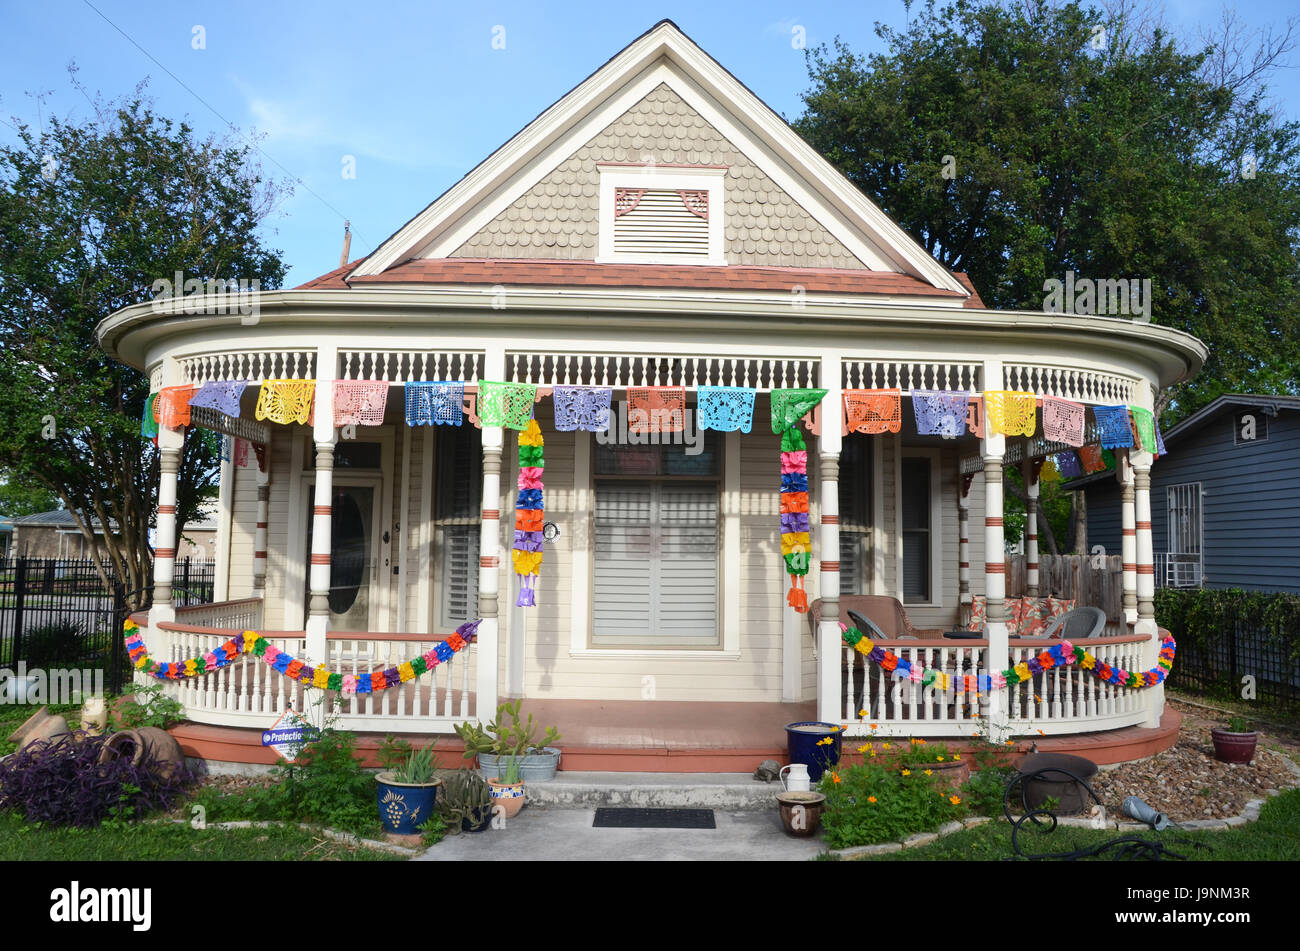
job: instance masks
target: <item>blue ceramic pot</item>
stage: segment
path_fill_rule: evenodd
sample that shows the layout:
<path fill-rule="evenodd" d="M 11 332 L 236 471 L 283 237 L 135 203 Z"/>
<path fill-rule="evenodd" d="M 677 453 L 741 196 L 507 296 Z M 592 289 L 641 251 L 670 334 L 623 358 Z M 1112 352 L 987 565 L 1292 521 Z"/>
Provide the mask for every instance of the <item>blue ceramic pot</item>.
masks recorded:
<path fill-rule="evenodd" d="M 434 814 L 437 791 L 441 783 L 440 778 L 428 784 L 411 784 L 396 782 L 391 772 L 383 772 L 377 776 L 377 800 L 380 817 L 386 832 L 402 835 L 418 835 L 421 831 L 418 827 L 428 821 Z"/>
<path fill-rule="evenodd" d="M 820 780 L 826 768 L 838 764 L 842 745 L 842 732 L 838 724 L 816 721 L 803 721 L 786 725 L 789 762 L 807 765 L 810 779 L 815 783 Z M 828 736 L 832 743 L 819 745 L 819 741 L 824 741 Z"/>

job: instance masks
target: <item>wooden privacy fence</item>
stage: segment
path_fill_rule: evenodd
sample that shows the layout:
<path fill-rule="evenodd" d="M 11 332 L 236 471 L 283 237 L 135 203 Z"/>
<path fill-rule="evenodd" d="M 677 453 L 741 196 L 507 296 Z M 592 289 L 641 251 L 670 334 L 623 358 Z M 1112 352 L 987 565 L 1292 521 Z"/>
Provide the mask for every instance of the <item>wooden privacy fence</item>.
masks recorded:
<path fill-rule="evenodd" d="M 1121 555 L 1099 556 L 1077 555 L 1039 555 L 1039 597 L 1051 596 L 1076 600 L 1076 606 L 1095 606 L 1105 611 L 1108 621 L 1119 622 L 1123 616 L 1123 578 L 1122 559 Z M 1027 580 L 1025 555 L 1008 555 L 1006 560 L 1007 570 L 1006 590 L 1008 598 L 1025 596 Z"/>

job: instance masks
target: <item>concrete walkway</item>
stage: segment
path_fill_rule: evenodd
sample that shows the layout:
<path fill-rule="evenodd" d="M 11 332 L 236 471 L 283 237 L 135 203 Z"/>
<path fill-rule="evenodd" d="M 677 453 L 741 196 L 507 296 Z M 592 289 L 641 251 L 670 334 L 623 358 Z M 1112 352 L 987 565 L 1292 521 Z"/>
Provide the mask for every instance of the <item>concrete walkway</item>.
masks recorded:
<path fill-rule="evenodd" d="M 820 837 L 796 838 L 785 835 L 776 808 L 760 811 L 715 811 L 716 830 L 592 828 L 594 809 L 541 806 L 530 803 L 516 818 L 505 821 L 504 827 L 450 836 L 418 857 L 416 861 L 808 861 L 824 849 Z"/>

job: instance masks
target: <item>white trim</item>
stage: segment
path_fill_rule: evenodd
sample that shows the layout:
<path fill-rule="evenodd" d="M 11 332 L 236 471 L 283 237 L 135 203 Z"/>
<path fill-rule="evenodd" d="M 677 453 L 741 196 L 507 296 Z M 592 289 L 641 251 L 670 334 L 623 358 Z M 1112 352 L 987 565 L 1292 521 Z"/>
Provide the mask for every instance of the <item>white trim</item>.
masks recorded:
<path fill-rule="evenodd" d="M 417 633 L 431 633 L 434 614 L 431 578 L 432 570 L 432 549 L 433 533 L 432 501 L 434 490 L 434 465 L 435 443 L 434 427 L 424 427 L 421 463 L 421 483 L 422 487 L 418 550 L 418 602 Z"/>
<path fill-rule="evenodd" d="M 696 650 L 674 649 L 653 650 L 641 648 L 621 649 L 591 648 L 577 649 L 570 648 L 569 656 L 574 658 L 589 657 L 616 658 L 684 658 L 710 660 L 739 660 L 742 652 L 703 648 Z"/>
<path fill-rule="evenodd" d="M 891 439 L 894 493 L 892 502 L 894 515 L 893 524 L 892 541 L 894 549 L 895 573 L 895 589 L 894 596 L 900 603 L 904 603 L 904 547 L 902 543 L 901 478 L 902 443 L 900 434 L 894 434 Z"/>
<path fill-rule="evenodd" d="M 231 458 L 220 462 L 220 474 L 215 559 L 214 593 L 213 598 L 215 602 L 228 601 L 231 539 L 234 489 L 234 481 L 237 471 Z"/>
<path fill-rule="evenodd" d="M 598 249 L 596 263 L 663 263 L 725 266 L 725 169 L 642 166 L 636 168 L 600 166 L 598 170 Z M 683 190 L 704 191 L 708 194 L 709 216 L 707 222 L 708 250 L 706 255 L 632 253 L 615 251 L 615 191 L 620 188 L 641 188 L 649 190 Z"/>
<path fill-rule="evenodd" d="M 376 554 L 375 570 L 378 577 L 373 583 L 380 599 L 376 631 L 394 631 L 392 606 L 394 585 L 392 570 L 393 551 L 391 530 L 393 521 L 395 438 L 394 427 L 364 427 L 365 436 L 375 432 L 380 436 L 381 452 L 381 471 L 379 510 L 375 533 L 378 546 Z"/>
<path fill-rule="evenodd" d="M 629 104 L 619 102 L 630 91 L 637 101 L 646 94 L 640 88 L 665 82 L 854 253 L 875 243 L 889 260 L 887 269 L 908 271 L 938 287 L 968 293 L 955 278 L 802 139 L 765 104 L 670 23 L 663 22 L 635 41 L 537 118 L 408 223 L 351 272 L 349 276 L 375 275 L 423 250 L 431 256 L 447 256 L 446 245 L 459 246 L 472 231 L 466 211 L 486 195 L 496 195 L 495 205 L 505 206 L 554 167 L 556 155 L 566 157 L 607 123 L 613 107 L 624 113 Z"/>
<path fill-rule="evenodd" d="M 397 523 L 397 566 L 398 570 L 396 588 L 397 605 L 396 610 L 396 624 L 398 632 L 405 632 L 407 628 L 407 605 L 408 567 L 407 552 L 411 545 L 407 540 L 411 530 L 409 514 L 410 504 L 410 479 L 411 445 L 416 434 L 414 429 L 408 427 L 403 431 L 402 448 L 400 502 L 400 513 Z"/>
<path fill-rule="evenodd" d="M 742 505 L 740 432 L 727 432 L 723 439 L 723 469 L 721 517 L 723 556 L 720 599 L 722 635 L 722 646 L 724 653 L 739 653 L 741 642 L 741 527 L 740 523 Z"/>
<path fill-rule="evenodd" d="M 592 433 L 577 431 L 574 435 L 574 496 L 571 547 L 571 588 L 570 655 L 576 656 L 589 651 L 593 606 L 592 599 L 594 560 L 594 498 L 592 472 Z"/>
<path fill-rule="evenodd" d="M 294 621 L 294 627 L 289 625 L 290 620 L 304 618 L 306 610 L 305 584 L 300 584 L 299 568 L 305 570 L 306 560 L 306 533 L 303 472 L 305 439 L 300 438 L 300 433 L 289 430 L 285 434 L 290 443 L 288 534 L 285 550 L 286 559 L 281 568 L 281 578 L 283 586 L 283 612 L 281 623 L 283 630 L 299 630 L 298 621 Z M 268 542 L 268 559 L 271 555 L 273 547 Z"/>
<path fill-rule="evenodd" d="M 872 483 L 871 514 L 871 539 L 872 551 L 871 594 L 878 596 L 885 595 L 886 535 L 884 524 L 883 453 L 885 443 L 883 439 L 875 438 L 871 447 Z"/>
<path fill-rule="evenodd" d="M 896 532 L 898 537 L 899 599 L 907 608 L 945 608 L 946 604 L 943 576 L 942 490 L 940 474 L 942 462 L 942 450 L 938 448 L 914 447 L 902 447 L 897 462 L 897 472 L 901 472 L 902 460 L 908 458 L 924 458 L 930 461 L 930 600 L 923 602 L 908 602 L 904 601 L 902 573 L 903 551 L 901 483 L 897 481 L 895 502 L 897 515 Z"/>

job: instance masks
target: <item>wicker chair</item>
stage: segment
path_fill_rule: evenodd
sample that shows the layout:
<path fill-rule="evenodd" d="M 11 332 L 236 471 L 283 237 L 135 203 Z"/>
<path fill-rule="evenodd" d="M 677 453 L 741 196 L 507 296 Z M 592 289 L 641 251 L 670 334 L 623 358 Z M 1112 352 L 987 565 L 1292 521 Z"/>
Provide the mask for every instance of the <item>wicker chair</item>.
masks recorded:
<path fill-rule="evenodd" d="M 1107 620 L 1103 609 L 1087 606 L 1074 609 L 1058 616 L 1051 621 L 1040 637 L 1047 638 L 1065 638 L 1072 641 L 1102 636 Z"/>

